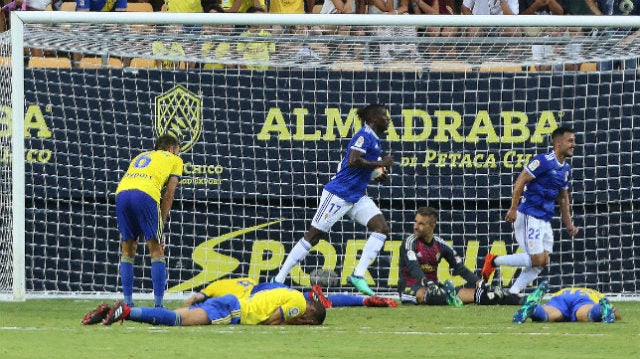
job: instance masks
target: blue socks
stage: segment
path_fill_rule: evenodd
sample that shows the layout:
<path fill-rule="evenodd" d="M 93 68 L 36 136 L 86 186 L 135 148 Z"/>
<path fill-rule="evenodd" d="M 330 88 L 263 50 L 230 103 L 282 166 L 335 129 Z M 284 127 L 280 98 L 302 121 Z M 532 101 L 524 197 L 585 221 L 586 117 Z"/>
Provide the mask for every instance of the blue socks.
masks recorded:
<path fill-rule="evenodd" d="M 364 306 L 364 297 L 342 294 L 335 294 L 333 295 L 329 295 L 328 298 L 332 303 L 333 307 L 357 306 Z"/>
<path fill-rule="evenodd" d="M 531 316 L 532 320 L 538 322 L 544 322 L 548 321 L 548 316 L 542 305 L 537 305 L 532 315 Z"/>
<path fill-rule="evenodd" d="M 598 322 L 602 321 L 602 308 L 600 304 L 595 304 L 591 309 L 588 314 L 588 317 L 589 321 L 594 322 Z"/>
<path fill-rule="evenodd" d="M 182 322 L 179 314 L 171 310 L 164 308 L 133 307 L 127 319 L 128 320 L 156 325 L 177 326 L 181 326 Z"/>
<path fill-rule="evenodd" d="M 119 268 L 120 272 L 122 291 L 124 295 L 124 301 L 126 305 L 130 306 L 134 305 L 132 297 L 134 276 L 133 268 L 134 258 L 122 256 Z"/>
<path fill-rule="evenodd" d="M 166 266 L 164 257 L 157 258 L 151 258 L 151 274 L 153 287 L 154 297 L 154 303 L 155 307 L 163 307 L 163 299 L 165 288 L 167 276 Z"/>
<path fill-rule="evenodd" d="M 162 307 L 167 275 L 165 257 L 151 258 L 151 273 L 154 295 L 154 305 L 157 307 Z M 133 290 L 134 274 L 133 266 L 134 262 L 134 258 L 122 256 L 119 268 L 121 280 L 122 290 L 124 297 L 124 303 L 132 308 L 134 305 L 132 297 Z"/>

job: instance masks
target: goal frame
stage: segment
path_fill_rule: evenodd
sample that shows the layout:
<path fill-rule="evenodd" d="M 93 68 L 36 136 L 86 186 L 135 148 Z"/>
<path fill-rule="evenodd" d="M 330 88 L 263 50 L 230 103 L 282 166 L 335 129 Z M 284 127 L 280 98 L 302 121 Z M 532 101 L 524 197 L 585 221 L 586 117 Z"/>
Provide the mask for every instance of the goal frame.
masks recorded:
<path fill-rule="evenodd" d="M 355 25 L 360 26 L 373 25 L 408 26 L 501 27 L 596 27 L 640 27 L 640 18 L 632 16 L 564 16 L 542 15 L 525 16 L 519 15 L 487 16 L 454 16 L 446 15 L 412 16 L 362 15 L 329 14 L 299 15 L 269 14 L 260 17 L 253 14 L 193 14 L 159 13 L 37 12 L 11 12 L 11 83 L 12 131 L 11 135 L 12 203 L 12 233 L 13 237 L 12 294 L 5 298 L 0 294 L 0 300 L 24 301 L 27 297 L 25 270 L 25 185 L 24 118 L 25 114 L 23 46 L 24 24 L 84 23 L 99 24 L 181 24 L 195 25 L 203 23 L 249 25 L 263 24 L 284 25 Z"/>

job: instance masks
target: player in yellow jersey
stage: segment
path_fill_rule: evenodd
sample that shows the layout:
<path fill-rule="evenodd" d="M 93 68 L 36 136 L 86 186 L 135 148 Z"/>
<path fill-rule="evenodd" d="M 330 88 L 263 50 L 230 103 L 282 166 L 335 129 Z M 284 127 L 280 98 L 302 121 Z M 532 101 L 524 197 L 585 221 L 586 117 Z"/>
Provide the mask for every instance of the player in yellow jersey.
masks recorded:
<path fill-rule="evenodd" d="M 540 302 L 549 288 L 546 281 L 543 281 L 534 292 L 528 296 L 523 307 L 516 312 L 513 318 L 514 323 L 523 323 L 530 317 L 533 321 L 544 322 L 597 322 L 612 323 L 622 318 L 619 311 L 612 306 L 607 298 L 601 293 L 592 289 L 575 287 L 562 289 L 552 294 L 550 300 L 542 306 Z"/>
<path fill-rule="evenodd" d="M 260 291 L 278 288 L 290 288 L 283 284 L 275 282 L 271 283 L 258 283 L 254 280 L 250 278 L 236 278 L 234 279 L 221 279 L 213 282 L 199 292 L 195 293 L 184 302 L 184 306 L 190 306 L 198 302 L 202 302 L 211 297 L 220 297 L 229 294 L 231 294 L 241 299 L 246 298 Z M 346 294 L 334 294 L 326 297 L 323 292 L 321 286 L 317 285 L 313 285 L 309 291 L 304 292 L 305 297 L 310 300 L 318 301 L 326 308 L 353 306 L 380 307 L 397 307 L 397 303 L 393 299 L 374 296 L 370 296 L 366 297 Z"/>
<path fill-rule="evenodd" d="M 166 277 L 166 267 L 163 248 L 161 243 L 163 236 L 163 226 L 167 219 L 179 181 L 182 175 L 183 161 L 179 156 L 180 144 L 176 138 L 170 135 L 163 135 L 157 139 L 154 150 L 141 153 L 132 160 L 126 172 L 122 178 L 116 190 L 116 210 L 117 222 L 121 237 L 122 256 L 120 263 L 120 274 L 125 303 L 132 306 L 133 302 L 132 296 L 134 275 L 133 267 L 138 241 L 141 236 L 146 242 L 150 252 L 152 265 L 151 272 L 154 294 L 154 300 L 155 306 L 162 307 Z"/>
<path fill-rule="evenodd" d="M 272 288 L 259 291 L 246 298 L 239 298 L 233 295 L 229 294 L 218 297 L 212 297 L 187 307 L 171 310 L 165 308 L 131 307 L 120 301 L 116 302 L 112 308 L 103 303 L 95 310 L 87 314 L 83 320 L 82 324 L 96 324 L 101 321 L 92 319 L 104 316 L 103 325 L 110 325 L 117 321 L 128 320 L 156 325 L 179 326 L 186 326 L 220 324 L 273 325 L 287 324 L 292 325 L 319 325 L 323 323 L 326 315 L 326 310 L 320 302 L 306 299 L 302 292 L 289 288 Z"/>

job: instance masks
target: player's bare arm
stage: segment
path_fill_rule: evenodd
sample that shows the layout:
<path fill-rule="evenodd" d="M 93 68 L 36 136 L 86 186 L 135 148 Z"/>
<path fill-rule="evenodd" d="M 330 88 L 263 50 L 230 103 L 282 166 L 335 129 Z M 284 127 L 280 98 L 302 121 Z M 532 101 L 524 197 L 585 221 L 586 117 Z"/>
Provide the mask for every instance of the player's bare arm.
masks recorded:
<path fill-rule="evenodd" d="M 161 209 L 162 223 L 166 223 L 166 221 L 174 199 L 175 192 L 179 183 L 179 179 L 175 176 L 171 176 L 167 181 L 167 183 L 165 187 L 165 191 L 161 201 L 161 206 L 160 204 Z"/>
<path fill-rule="evenodd" d="M 572 236 L 577 235 L 579 231 L 579 227 L 575 226 L 572 219 L 570 205 L 570 200 L 569 195 L 567 190 L 561 190 L 558 196 L 558 202 L 560 210 L 561 219 L 568 233 Z"/>
<path fill-rule="evenodd" d="M 512 196 L 511 205 L 505 217 L 505 221 L 511 223 L 515 222 L 517 215 L 517 209 L 526 184 L 535 178 L 525 170 L 523 170 L 518 177 L 515 182 Z"/>

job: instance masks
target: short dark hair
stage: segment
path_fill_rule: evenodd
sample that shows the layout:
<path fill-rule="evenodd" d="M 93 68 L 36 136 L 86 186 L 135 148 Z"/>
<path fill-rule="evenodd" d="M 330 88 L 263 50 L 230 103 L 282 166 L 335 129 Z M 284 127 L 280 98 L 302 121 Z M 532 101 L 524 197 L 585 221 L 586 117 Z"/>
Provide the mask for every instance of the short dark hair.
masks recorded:
<path fill-rule="evenodd" d="M 435 208 L 424 206 L 423 207 L 419 207 L 417 210 L 417 214 L 434 218 L 436 221 L 438 218 L 438 212 Z"/>
<path fill-rule="evenodd" d="M 575 132 L 572 128 L 564 126 L 560 126 L 553 131 L 551 136 L 552 140 L 554 140 L 559 137 L 561 137 L 566 133 L 575 133 Z"/>
<path fill-rule="evenodd" d="M 369 105 L 365 107 L 358 110 L 357 113 L 361 120 L 362 120 L 366 123 L 367 123 L 372 119 L 374 114 L 377 112 L 386 112 L 387 109 L 385 105 L 379 104 L 369 104 Z"/>
<path fill-rule="evenodd" d="M 204 13 L 209 13 L 211 10 L 215 10 L 217 14 L 218 13 L 223 13 L 225 12 L 221 5 L 219 4 L 217 0 L 202 0 L 201 3 L 203 10 Z"/>
<path fill-rule="evenodd" d="M 321 325 L 324 323 L 326 316 L 326 310 L 322 303 L 318 301 L 309 301 L 314 304 L 313 305 L 315 309 L 314 313 L 313 314 L 314 325 Z"/>
<path fill-rule="evenodd" d="M 171 147 L 176 146 L 180 147 L 180 143 L 178 139 L 172 135 L 168 134 L 167 134 L 160 136 L 156 141 L 154 149 L 157 150 L 167 150 Z"/>

